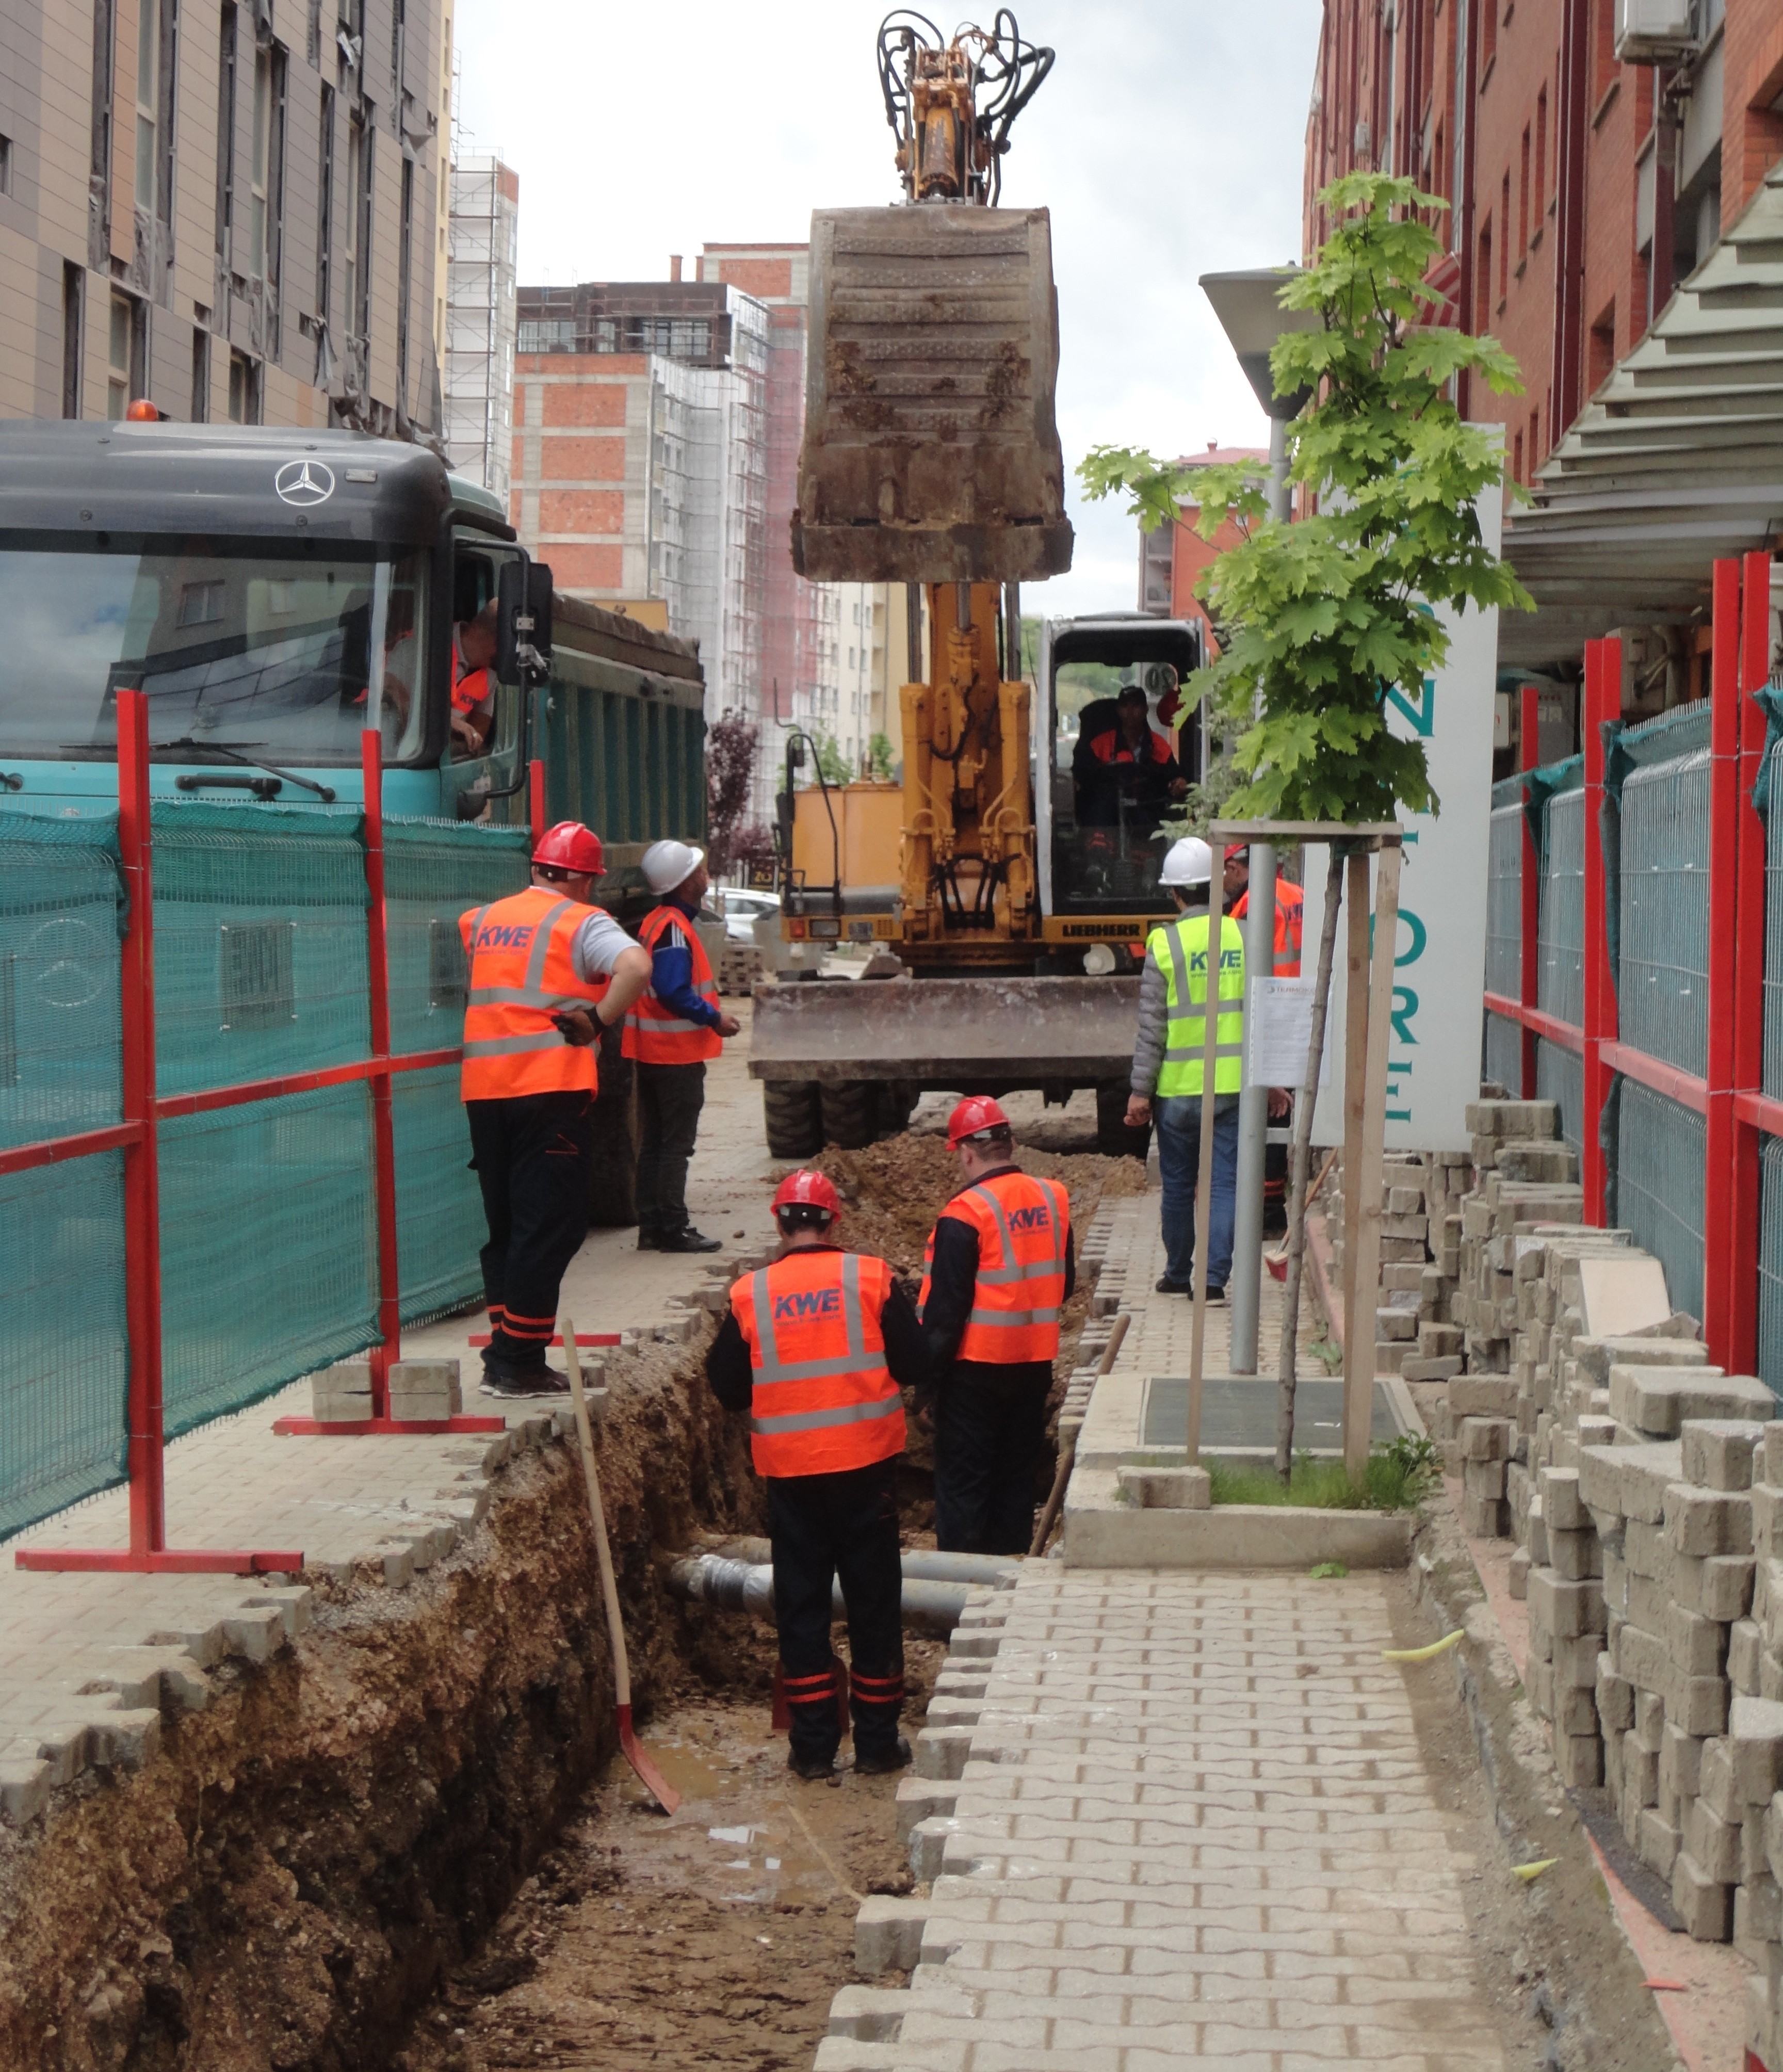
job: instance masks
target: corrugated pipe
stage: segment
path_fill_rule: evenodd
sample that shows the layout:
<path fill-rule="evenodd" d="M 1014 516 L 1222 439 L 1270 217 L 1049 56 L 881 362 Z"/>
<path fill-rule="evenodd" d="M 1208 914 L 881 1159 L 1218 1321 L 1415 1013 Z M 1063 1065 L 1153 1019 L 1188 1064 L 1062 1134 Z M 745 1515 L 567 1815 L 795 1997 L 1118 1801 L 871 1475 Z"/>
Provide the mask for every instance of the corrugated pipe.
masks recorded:
<path fill-rule="evenodd" d="M 678 1559 L 666 1573 L 668 1587 L 677 1596 L 723 1610 L 746 1611 L 771 1618 L 774 1605 L 772 1569 L 769 1565 L 715 1554 L 701 1554 Z M 901 1599 L 904 1626 L 917 1633 L 944 1638 L 950 1634 L 963 1612 L 969 1593 L 979 1583 L 912 1577 L 906 1571 Z M 832 1591 L 832 1610 L 838 1620 L 846 1615 L 840 1584 Z"/>

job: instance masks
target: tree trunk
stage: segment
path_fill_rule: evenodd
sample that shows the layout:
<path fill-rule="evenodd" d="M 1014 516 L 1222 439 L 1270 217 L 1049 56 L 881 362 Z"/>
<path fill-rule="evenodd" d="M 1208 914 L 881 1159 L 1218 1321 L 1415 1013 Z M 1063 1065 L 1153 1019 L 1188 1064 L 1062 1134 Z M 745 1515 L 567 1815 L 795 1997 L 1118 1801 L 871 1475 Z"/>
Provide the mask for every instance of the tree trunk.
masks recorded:
<path fill-rule="evenodd" d="M 1288 1211 L 1288 1248 L 1279 1363 L 1280 1397 L 1275 1467 L 1285 1486 L 1291 1476 L 1296 1374 L 1296 1343 L 1304 1259 L 1311 1134 L 1323 1054 L 1329 990 L 1341 893 L 1344 855 L 1335 843 L 1330 851 L 1305 1077 L 1296 1110 Z"/>

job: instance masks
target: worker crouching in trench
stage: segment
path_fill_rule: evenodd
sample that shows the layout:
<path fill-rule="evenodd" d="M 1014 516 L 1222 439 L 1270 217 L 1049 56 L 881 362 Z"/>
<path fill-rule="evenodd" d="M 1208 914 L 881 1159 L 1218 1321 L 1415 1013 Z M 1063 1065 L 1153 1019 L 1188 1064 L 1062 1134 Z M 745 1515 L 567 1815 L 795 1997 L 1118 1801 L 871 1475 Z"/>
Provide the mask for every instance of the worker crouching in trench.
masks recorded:
<path fill-rule="evenodd" d="M 803 1779 L 834 1778 L 842 1730 L 831 1641 L 832 1586 L 839 1579 L 847 1614 L 851 1661 L 849 1697 L 857 1772 L 890 1773 L 910 1762 L 910 1745 L 898 1730 L 903 1692 L 902 1582 L 895 1474 L 906 1435 L 900 1385 L 920 1388 L 930 1378 L 925 1343 L 913 1309 L 884 1259 L 844 1252 L 834 1240 L 842 1204 L 831 1182 L 820 1173 L 788 1175 L 772 1202 L 784 1248 L 779 1260 L 733 1285 L 729 1308 L 706 1359 L 713 1392 L 728 1410 L 750 1412 L 754 1466 L 766 1479 L 781 1671 L 791 1717 L 789 1767 Z"/>

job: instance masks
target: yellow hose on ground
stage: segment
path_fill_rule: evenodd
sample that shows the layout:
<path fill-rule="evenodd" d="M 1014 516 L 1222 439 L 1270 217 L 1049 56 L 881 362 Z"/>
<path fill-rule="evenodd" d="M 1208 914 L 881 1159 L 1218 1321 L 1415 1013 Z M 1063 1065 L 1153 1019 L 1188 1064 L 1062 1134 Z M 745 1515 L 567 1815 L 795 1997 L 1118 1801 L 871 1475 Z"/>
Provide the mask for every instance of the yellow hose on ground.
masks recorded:
<path fill-rule="evenodd" d="M 1413 1650 L 1382 1650 L 1382 1659 L 1408 1663 L 1421 1663 L 1429 1660 L 1448 1650 L 1464 1637 L 1465 1629 L 1456 1628 L 1433 1643 Z"/>

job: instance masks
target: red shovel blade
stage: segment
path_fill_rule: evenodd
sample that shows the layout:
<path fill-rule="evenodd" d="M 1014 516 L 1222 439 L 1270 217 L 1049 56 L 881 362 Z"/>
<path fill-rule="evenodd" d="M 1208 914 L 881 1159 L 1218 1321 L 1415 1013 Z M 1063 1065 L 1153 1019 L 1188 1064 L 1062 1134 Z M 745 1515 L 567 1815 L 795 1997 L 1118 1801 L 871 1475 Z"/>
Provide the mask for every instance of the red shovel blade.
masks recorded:
<path fill-rule="evenodd" d="M 666 1781 L 634 1730 L 631 1705 L 622 1704 L 615 1707 L 620 1748 L 633 1770 L 667 1814 L 673 1814 L 680 1803 L 680 1796 Z"/>
<path fill-rule="evenodd" d="M 1278 1256 L 1270 1252 L 1263 1254 L 1264 1263 L 1272 1277 L 1279 1282 L 1285 1282 L 1288 1260 L 1285 1255 Z"/>

